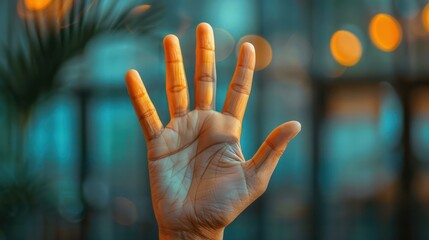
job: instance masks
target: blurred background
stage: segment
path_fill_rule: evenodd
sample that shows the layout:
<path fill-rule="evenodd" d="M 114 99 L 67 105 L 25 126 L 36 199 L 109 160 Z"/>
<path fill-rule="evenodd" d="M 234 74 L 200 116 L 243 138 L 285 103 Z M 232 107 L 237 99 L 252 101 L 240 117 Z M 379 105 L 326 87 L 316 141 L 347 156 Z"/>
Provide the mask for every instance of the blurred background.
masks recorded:
<path fill-rule="evenodd" d="M 226 229 L 225 239 L 429 239 L 429 0 L 186 0 L 174 1 L 106 0 L 5 0 L 0 3 L 0 240 L 19 239 L 157 239 L 157 227 L 151 205 L 144 138 L 126 92 L 123 75 L 130 67 L 139 70 L 163 122 L 169 122 L 167 100 L 165 93 L 165 69 L 162 40 L 166 34 L 173 33 L 180 38 L 192 99 L 195 56 L 195 26 L 204 20 L 213 26 L 216 40 L 217 76 L 217 110 L 221 109 L 235 66 L 238 46 L 247 40 L 256 46 L 257 64 L 253 88 L 245 118 L 241 143 L 245 157 L 250 158 L 271 130 L 285 121 L 297 120 L 302 123 L 302 133 L 290 143 L 272 178 L 267 192 L 255 202 Z"/>

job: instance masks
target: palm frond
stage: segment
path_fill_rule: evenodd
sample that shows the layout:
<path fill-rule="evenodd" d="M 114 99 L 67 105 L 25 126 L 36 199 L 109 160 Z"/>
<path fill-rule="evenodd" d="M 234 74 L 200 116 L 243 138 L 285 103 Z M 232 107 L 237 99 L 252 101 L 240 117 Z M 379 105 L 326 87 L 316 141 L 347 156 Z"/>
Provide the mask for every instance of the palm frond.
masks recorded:
<path fill-rule="evenodd" d="M 131 11 L 137 6 L 130 6 L 118 8 L 118 1 L 110 3 L 107 10 L 103 10 L 100 2 L 96 0 L 88 1 L 74 1 L 68 13 L 57 17 L 54 21 L 47 19 L 42 12 L 35 12 L 31 20 L 25 19 L 23 30 L 27 39 L 27 45 L 15 49 L 4 46 L 2 52 L 6 62 L 6 67 L 0 67 L 0 80 L 10 94 L 18 110 L 26 111 L 30 110 L 40 97 L 46 93 L 54 90 L 60 85 L 56 78 L 57 73 L 65 62 L 82 53 L 89 41 L 102 33 L 132 30 L 138 33 L 144 33 L 153 28 L 161 16 L 163 7 L 159 4 L 155 4 L 142 12 L 136 13 Z"/>

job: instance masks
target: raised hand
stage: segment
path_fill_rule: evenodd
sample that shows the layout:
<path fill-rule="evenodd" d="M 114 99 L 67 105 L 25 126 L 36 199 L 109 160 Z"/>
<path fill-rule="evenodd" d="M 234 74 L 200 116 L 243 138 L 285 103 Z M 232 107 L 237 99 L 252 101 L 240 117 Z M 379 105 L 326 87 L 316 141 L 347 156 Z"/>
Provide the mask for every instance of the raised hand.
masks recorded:
<path fill-rule="evenodd" d="M 222 112 L 215 112 L 215 99 L 216 79 L 214 38 L 212 28 L 206 22 L 197 26 L 195 86 L 195 109 L 190 112 L 188 89 L 178 37 L 171 35 L 166 36 L 164 40 L 166 67 L 166 88 L 171 118 L 170 122 L 164 127 L 160 120 L 138 73 L 131 69 L 126 76 L 128 92 L 147 140 L 148 156 L 148 165 L 153 206 L 159 228 L 160 239 L 222 239 L 225 226 L 229 224 L 248 206 L 265 191 L 270 178 L 280 157 L 291 139 L 300 131 L 300 124 L 296 122 L 285 123 L 276 128 L 267 138 L 252 159 L 246 161 L 241 153 L 240 138 L 242 121 L 251 89 L 255 60 L 255 49 L 250 43 L 244 43 L 241 47 L 236 68 Z"/>

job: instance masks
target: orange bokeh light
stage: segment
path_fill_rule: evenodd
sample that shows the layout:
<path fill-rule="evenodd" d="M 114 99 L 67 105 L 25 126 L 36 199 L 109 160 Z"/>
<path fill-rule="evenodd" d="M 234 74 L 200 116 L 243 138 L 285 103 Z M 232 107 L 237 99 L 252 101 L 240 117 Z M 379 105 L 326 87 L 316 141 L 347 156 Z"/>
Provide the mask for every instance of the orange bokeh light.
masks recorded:
<path fill-rule="evenodd" d="M 237 45 L 237 52 L 236 50 L 237 56 L 238 56 L 240 48 L 243 43 L 248 42 L 254 45 L 255 49 L 256 57 L 255 71 L 261 70 L 267 67 L 270 63 L 272 59 L 272 49 L 270 43 L 264 38 L 260 36 L 256 35 L 246 35 L 240 39 Z"/>
<path fill-rule="evenodd" d="M 423 25 L 426 31 L 429 32 L 429 2 L 425 7 L 422 13 L 422 19 Z"/>
<path fill-rule="evenodd" d="M 330 46 L 332 55 L 337 62 L 342 65 L 349 67 L 354 65 L 358 63 L 361 57 L 362 53 L 362 47 L 360 42 L 358 38 L 351 32 L 343 30 L 341 30 L 334 33 L 331 39 Z"/>
<path fill-rule="evenodd" d="M 402 39 L 402 30 L 400 25 L 397 20 L 393 17 L 387 14 L 376 14 L 371 21 L 369 28 L 369 34 L 372 41 L 374 45 L 378 48 L 383 51 L 390 52 L 395 50 L 399 45 Z"/>
<path fill-rule="evenodd" d="M 143 4 L 144 5 L 140 5 L 132 9 L 131 14 L 136 14 L 134 15 L 140 14 L 150 9 L 151 7 L 151 5 Z"/>
<path fill-rule="evenodd" d="M 67 23 L 65 17 L 69 14 L 72 7 L 76 0 L 18 0 L 17 6 L 17 10 L 18 16 L 22 19 L 26 21 L 35 21 L 36 24 L 49 25 L 60 27 L 67 26 L 74 23 Z"/>
<path fill-rule="evenodd" d="M 33 11 L 41 11 L 45 9 L 51 4 L 52 0 L 25 0 L 25 2 L 24 2 L 27 9 Z"/>

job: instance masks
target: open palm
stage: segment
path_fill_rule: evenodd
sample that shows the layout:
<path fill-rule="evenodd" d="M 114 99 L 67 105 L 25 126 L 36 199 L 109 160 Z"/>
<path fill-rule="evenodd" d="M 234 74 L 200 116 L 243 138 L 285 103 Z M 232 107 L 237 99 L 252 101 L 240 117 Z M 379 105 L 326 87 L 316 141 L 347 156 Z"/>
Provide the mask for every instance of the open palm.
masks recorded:
<path fill-rule="evenodd" d="M 218 239 L 222 237 L 223 229 L 230 223 L 248 206 L 264 192 L 276 165 L 287 144 L 301 130 L 298 122 L 285 123 L 274 130 L 251 160 L 246 161 L 241 153 L 240 140 L 242 120 L 250 92 L 255 62 L 255 50 L 249 42 L 242 45 L 237 66 L 222 113 L 214 111 L 216 81 L 213 30 L 207 23 L 201 23 L 197 29 L 196 67 L 195 80 L 195 110 L 189 112 L 189 97 L 180 46 L 177 37 L 169 34 L 164 40 L 167 74 L 167 92 L 171 117 L 170 123 L 163 127 L 137 71 L 131 70 L 126 75 L 128 91 L 147 140 L 150 182 L 153 206 L 158 223 L 161 238 L 190 238 Z"/>

